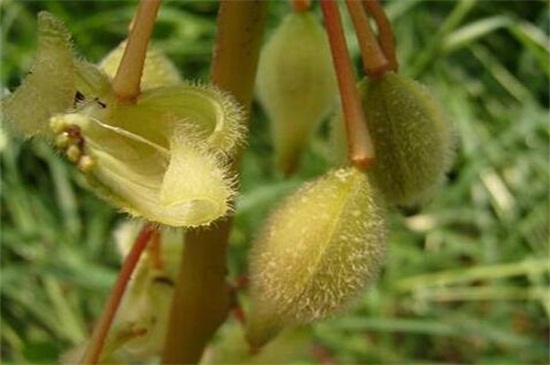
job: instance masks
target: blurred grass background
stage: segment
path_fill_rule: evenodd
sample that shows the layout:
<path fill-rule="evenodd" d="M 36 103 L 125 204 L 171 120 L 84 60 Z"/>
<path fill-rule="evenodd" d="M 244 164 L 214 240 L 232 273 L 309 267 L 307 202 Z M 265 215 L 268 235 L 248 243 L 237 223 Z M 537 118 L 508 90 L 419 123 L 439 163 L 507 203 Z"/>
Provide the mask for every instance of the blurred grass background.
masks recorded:
<path fill-rule="evenodd" d="M 314 351 L 292 362 L 303 364 L 470 363 L 549 364 L 550 301 L 549 282 L 549 123 L 549 6 L 547 1 L 456 1 L 392 0 L 384 3 L 395 28 L 402 73 L 427 83 L 443 102 L 456 125 L 458 153 L 447 185 L 432 202 L 420 208 L 393 212 L 391 247 L 380 281 L 366 292 L 352 311 L 309 328 Z M 113 228 L 125 218 L 90 193 L 82 177 L 42 141 L 23 141 L 2 127 L 0 138 L 1 184 L 1 315 L 0 322 L 1 356 L 3 364 L 54 363 L 62 350 L 85 339 L 115 277 L 119 263 L 112 239 Z M 3 0 L 0 4 L 2 19 L 2 89 L 14 90 L 30 66 L 35 48 L 36 12 L 46 9 L 65 21 L 74 36 L 75 47 L 84 58 L 97 61 L 124 38 L 135 7 L 135 1 L 25 1 Z M 254 106 L 250 144 L 243 161 L 241 189 L 232 241 L 230 270 L 233 277 L 245 271 L 247 245 L 272 205 L 302 181 L 325 171 L 331 165 L 326 126 L 313 138 L 298 175 L 287 181 L 272 170 L 268 123 L 258 107 Z M 206 80 L 215 32 L 216 1 L 166 1 L 161 9 L 154 42 L 168 54 L 187 78 Z M 271 30 L 288 9 L 286 2 L 272 3 L 269 24 Z M 357 60 L 358 47 L 350 31 L 349 44 Z"/>

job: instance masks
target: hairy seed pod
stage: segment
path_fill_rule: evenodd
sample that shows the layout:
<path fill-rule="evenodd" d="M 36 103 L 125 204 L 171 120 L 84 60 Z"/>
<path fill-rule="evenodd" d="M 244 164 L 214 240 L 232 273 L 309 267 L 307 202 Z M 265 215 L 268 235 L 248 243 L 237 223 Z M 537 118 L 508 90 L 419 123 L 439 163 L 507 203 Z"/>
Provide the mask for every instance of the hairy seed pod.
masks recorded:
<path fill-rule="evenodd" d="M 49 134 L 48 119 L 54 114 L 63 112 L 72 106 L 76 90 L 75 81 L 75 67 L 70 36 L 64 24 L 48 12 L 39 12 L 38 17 L 38 41 L 37 50 L 33 64 L 27 76 L 17 90 L 2 101 L 2 110 L 4 115 L 17 132 L 29 137 L 41 133 Z"/>
<path fill-rule="evenodd" d="M 313 13 L 304 12 L 289 14 L 281 23 L 261 52 L 258 68 L 257 93 L 260 101 L 271 121 L 275 150 L 276 167 L 287 174 L 292 173 L 296 167 L 301 153 L 310 136 L 332 108 L 337 94 L 337 89 L 328 42 L 324 31 Z"/>
<path fill-rule="evenodd" d="M 427 199 L 444 179 L 444 174 L 450 167 L 452 161 L 453 139 L 452 125 L 446 116 L 441 106 L 430 92 L 422 85 L 415 81 L 389 71 L 383 78 L 361 82 L 360 87 L 363 97 L 363 105 L 375 147 L 376 155 L 376 162 L 372 172 L 376 182 L 388 202 L 405 206 L 417 204 Z"/>
<path fill-rule="evenodd" d="M 306 184 L 290 196 L 275 210 L 252 248 L 250 259 L 251 309 L 246 337 L 252 346 L 262 346 L 282 328 L 288 325 L 301 324 L 326 317 L 345 308 L 379 272 L 387 243 L 386 211 L 383 199 L 366 175 L 351 166 L 331 171 L 318 179 Z"/>

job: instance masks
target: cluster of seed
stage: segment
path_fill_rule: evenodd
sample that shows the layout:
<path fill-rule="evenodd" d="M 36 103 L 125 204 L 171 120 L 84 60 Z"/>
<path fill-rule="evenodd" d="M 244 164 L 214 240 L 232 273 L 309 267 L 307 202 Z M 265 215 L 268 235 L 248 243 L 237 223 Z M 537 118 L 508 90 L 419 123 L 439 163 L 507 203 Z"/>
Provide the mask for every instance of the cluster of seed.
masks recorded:
<path fill-rule="evenodd" d="M 63 152 L 69 161 L 76 165 L 78 169 L 84 173 L 88 173 L 91 172 L 95 165 L 94 158 L 85 152 L 85 139 L 81 132 L 80 126 L 68 123 L 66 116 L 58 115 L 60 116 L 55 116 L 50 119 L 50 126 L 55 135 L 54 141 L 56 148 Z"/>

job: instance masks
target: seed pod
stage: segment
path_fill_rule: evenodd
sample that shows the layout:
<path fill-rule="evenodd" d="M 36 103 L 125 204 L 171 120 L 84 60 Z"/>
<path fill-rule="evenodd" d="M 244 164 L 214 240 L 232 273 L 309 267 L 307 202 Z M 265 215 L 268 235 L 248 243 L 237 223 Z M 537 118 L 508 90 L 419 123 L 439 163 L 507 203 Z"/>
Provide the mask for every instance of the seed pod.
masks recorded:
<path fill-rule="evenodd" d="M 38 42 L 36 55 L 30 71 L 18 89 L 2 101 L 2 110 L 4 115 L 16 131 L 29 137 L 41 133 L 49 134 L 48 119 L 54 114 L 63 112 L 72 106 L 76 90 L 75 81 L 75 67 L 70 36 L 64 24 L 48 12 L 39 12 L 38 17 Z"/>
<path fill-rule="evenodd" d="M 360 87 L 363 97 L 363 105 L 376 151 L 376 161 L 372 173 L 377 184 L 389 202 L 406 206 L 419 203 L 430 197 L 435 189 L 444 179 L 444 174 L 449 168 L 452 161 L 453 138 L 452 125 L 445 115 L 441 106 L 429 91 L 423 85 L 389 71 L 383 78 L 361 82 Z"/>
<path fill-rule="evenodd" d="M 304 12 L 289 14 L 279 26 L 261 52 L 258 68 L 257 87 L 257 95 L 271 122 L 275 149 L 275 158 L 277 168 L 287 174 L 292 173 L 297 166 L 300 155 L 310 136 L 332 108 L 337 91 L 328 42 L 324 31 L 313 13 Z"/>
<path fill-rule="evenodd" d="M 349 167 L 332 171 L 312 182 L 308 183 L 291 195 L 274 211 L 258 239 L 253 245 L 250 258 L 251 300 L 251 309 L 247 331 L 247 338 L 250 344 L 255 347 L 264 345 L 282 328 L 288 325 L 301 324 L 325 317 L 342 310 L 378 274 L 387 243 L 386 212 L 384 202 L 377 190 L 370 184 L 366 175 L 353 167 Z"/>

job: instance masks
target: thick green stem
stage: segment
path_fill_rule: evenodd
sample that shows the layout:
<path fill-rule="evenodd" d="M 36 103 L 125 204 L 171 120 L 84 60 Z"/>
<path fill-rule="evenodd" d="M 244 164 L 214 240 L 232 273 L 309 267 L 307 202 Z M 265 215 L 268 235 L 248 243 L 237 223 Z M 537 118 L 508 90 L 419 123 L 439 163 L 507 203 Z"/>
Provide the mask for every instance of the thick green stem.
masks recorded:
<path fill-rule="evenodd" d="M 189 230 L 186 235 L 179 276 L 177 281 L 169 320 L 170 326 L 167 333 L 162 362 L 166 364 L 193 364 L 198 363 L 207 344 L 218 328 L 225 320 L 230 308 L 229 288 L 226 281 L 227 267 L 227 245 L 232 222 L 230 217 L 208 228 Z M 233 94 L 238 101 L 248 110 L 252 99 L 254 82 L 265 22 L 267 15 L 267 0 L 244 1 L 240 0 L 222 0 L 218 16 L 218 32 L 212 67 L 212 81 L 221 88 Z M 233 165 L 234 171 L 238 170 L 238 156 Z"/>

